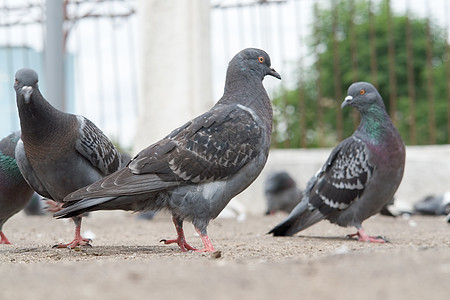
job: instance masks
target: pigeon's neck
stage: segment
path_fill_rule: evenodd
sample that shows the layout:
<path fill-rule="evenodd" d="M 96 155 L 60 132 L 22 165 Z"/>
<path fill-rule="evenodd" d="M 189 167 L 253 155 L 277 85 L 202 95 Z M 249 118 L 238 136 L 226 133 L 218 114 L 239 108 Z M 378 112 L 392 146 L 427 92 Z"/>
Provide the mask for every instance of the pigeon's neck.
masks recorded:
<path fill-rule="evenodd" d="M 222 104 L 231 104 L 236 103 L 249 107 L 258 112 L 261 116 L 268 117 L 272 121 L 272 108 L 270 100 L 264 87 L 261 78 L 245 70 L 239 69 L 237 70 L 228 70 L 227 77 L 225 84 L 224 94 L 222 98 L 219 102 Z"/>
<path fill-rule="evenodd" d="M 379 144 L 384 142 L 388 140 L 390 136 L 393 129 L 397 131 L 391 121 L 389 116 L 384 109 L 377 105 L 371 105 L 367 110 L 361 111 L 361 122 L 357 131 L 365 137 L 367 137 L 372 144 Z"/>
<path fill-rule="evenodd" d="M 0 169 L 3 173 L 7 174 L 9 178 L 20 178 L 21 174 L 17 165 L 16 159 L 15 158 L 8 155 L 7 155 L 1 151 L 0 152 Z"/>
<path fill-rule="evenodd" d="M 22 135 L 22 139 L 27 138 L 31 140 L 37 141 L 48 138 L 55 135 L 58 132 L 64 132 L 64 129 L 69 126 L 68 121 L 71 118 L 67 118 L 64 113 L 55 108 L 43 98 L 39 91 L 40 90 L 35 90 L 32 95 L 32 99 L 28 104 L 21 101 L 17 103 L 19 112 Z"/>

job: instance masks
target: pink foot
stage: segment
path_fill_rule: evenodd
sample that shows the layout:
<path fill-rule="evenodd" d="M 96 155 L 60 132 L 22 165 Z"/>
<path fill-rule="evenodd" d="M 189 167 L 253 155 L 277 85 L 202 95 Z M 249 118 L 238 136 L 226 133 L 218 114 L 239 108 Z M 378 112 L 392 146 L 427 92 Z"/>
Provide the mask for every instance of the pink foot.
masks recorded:
<path fill-rule="evenodd" d="M 92 247 L 93 246 L 89 243 L 91 240 L 86 238 L 82 238 L 80 235 L 79 237 L 75 237 L 75 238 L 72 242 L 65 244 L 59 244 L 52 247 L 57 248 L 67 248 L 72 249 L 78 246 L 88 246 Z"/>
<path fill-rule="evenodd" d="M 182 252 L 186 252 L 190 250 L 195 251 L 196 249 L 189 245 L 186 241 L 183 228 L 182 229 L 182 224 L 183 222 L 174 217 L 172 217 L 173 222 L 175 226 L 178 235 L 177 239 L 173 239 L 169 240 L 163 239 L 159 242 L 164 242 L 164 244 L 169 244 L 176 243 L 179 245 L 180 249 Z"/>
<path fill-rule="evenodd" d="M 0 231 L 0 244 L 12 244 L 7 238 L 4 234 L 4 233 Z"/>
<path fill-rule="evenodd" d="M 356 232 L 358 233 L 346 235 L 350 238 L 355 237 L 353 236 L 358 236 L 358 241 L 365 242 L 381 243 L 385 243 L 388 241 L 383 238 L 384 237 L 378 236 L 379 237 L 372 236 L 368 236 L 362 228 L 361 228 Z"/>
<path fill-rule="evenodd" d="M 203 249 L 199 249 L 193 250 L 196 252 L 212 252 L 216 251 L 213 246 L 207 234 L 202 234 L 198 228 L 196 226 L 195 228 L 196 230 L 200 236 L 203 242 L 205 247 Z"/>
<path fill-rule="evenodd" d="M 163 239 L 159 242 L 164 242 L 164 244 L 169 244 L 176 243 L 179 245 L 180 249 L 182 252 L 186 252 L 190 250 L 194 251 L 198 250 L 188 244 L 185 240 L 184 236 L 182 237 L 178 237 L 177 239 L 165 240 L 167 239 Z"/>
<path fill-rule="evenodd" d="M 55 248 L 67 248 L 72 249 L 78 246 L 91 246 L 89 243 L 91 240 L 82 237 L 80 232 L 81 230 L 81 223 L 82 217 L 78 216 L 72 218 L 75 224 L 75 237 L 73 241 L 67 244 L 59 244 L 52 247 Z"/>

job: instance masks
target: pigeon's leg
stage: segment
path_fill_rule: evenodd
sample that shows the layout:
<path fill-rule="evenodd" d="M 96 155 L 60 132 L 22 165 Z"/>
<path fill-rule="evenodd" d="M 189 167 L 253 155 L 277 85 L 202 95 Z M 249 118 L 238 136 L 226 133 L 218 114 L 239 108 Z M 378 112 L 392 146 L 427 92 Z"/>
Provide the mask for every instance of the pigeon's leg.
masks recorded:
<path fill-rule="evenodd" d="M 355 237 L 353 236 L 358 236 L 358 241 L 367 242 L 382 243 L 386 243 L 387 241 L 387 240 L 380 236 L 375 237 L 373 236 L 368 236 L 365 232 L 362 227 L 357 229 L 357 232 L 358 233 L 346 235 L 350 238 Z"/>
<path fill-rule="evenodd" d="M 195 251 L 196 249 L 189 245 L 186 241 L 183 228 L 183 221 L 173 216 L 172 219 L 176 229 L 178 235 L 177 239 L 167 240 L 163 239 L 159 242 L 164 242 L 164 244 L 166 244 L 177 243 L 179 246 L 182 252 L 185 252 L 189 250 L 193 250 Z"/>
<path fill-rule="evenodd" d="M 0 231 L 0 244 L 11 244 L 7 238 L 4 234 L 4 233 Z"/>
<path fill-rule="evenodd" d="M 212 252 L 216 251 L 213 246 L 207 234 L 206 233 L 202 233 L 201 230 L 196 227 L 195 228 L 196 230 L 200 236 L 203 242 L 205 247 L 202 249 L 197 249 L 194 251 L 199 252 Z"/>
<path fill-rule="evenodd" d="M 67 248 L 72 249 L 76 247 L 77 246 L 92 246 L 88 243 L 92 240 L 84 238 L 83 238 L 80 233 L 81 229 L 81 222 L 82 218 L 81 216 L 77 216 L 72 218 L 75 224 L 75 237 L 73 241 L 67 244 L 59 244 L 54 246 L 54 247 L 59 248 Z"/>
<path fill-rule="evenodd" d="M 44 198 L 44 201 L 46 205 L 45 208 L 48 212 L 53 213 L 55 213 L 61 210 L 63 205 L 63 203 L 60 203 L 55 201 L 51 199 Z"/>

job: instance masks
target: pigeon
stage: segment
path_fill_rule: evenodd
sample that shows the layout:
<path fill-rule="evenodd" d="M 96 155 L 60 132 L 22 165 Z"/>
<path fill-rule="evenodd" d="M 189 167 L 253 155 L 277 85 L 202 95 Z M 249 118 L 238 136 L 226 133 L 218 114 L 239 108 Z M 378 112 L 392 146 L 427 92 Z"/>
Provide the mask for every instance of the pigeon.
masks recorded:
<path fill-rule="evenodd" d="M 266 75 L 271 75 L 281 80 L 281 76 L 271 67 L 270 58 L 264 50 L 248 48 L 241 51 L 232 58 L 227 69 L 224 93 L 220 100 L 208 111 L 177 128 L 164 138 L 139 152 L 125 168 L 69 195 L 65 199 L 64 209 L 54 215 L 56 218 L 69 217 L 88 211 L 115 209 L 141 211 L 166 209 L 171 212 L 177 235 L 176 239 L 160 240 L 166 244 L 177 243 L 181 251 L 213 252 L 215 250 L 207 234 L 207 226 L 211 219 L 216 218 L 232 198 L 247 188 L 259 175 L 266 163 L 269 151 L 272 127 L 272 105 L 262 82 Z M 183 225 L 184 220 L 192 222 L 204 245 L 204 249 L 196 249 L 188 244 L 184 236 Z"/>
<path fill-rule="evenodd" d="M 53 107 L 42 95 L 38 87 L 38 75 L 34 70 L 25 68 L 16 72 L 14 85 L 21 128 L 21 138 L 18 143 L 15 152 L 18 166 L 25 179 L 36 192 L 47 199 L 62 202 L 65 196 L 72 192 L 92 183 L 118 170 L 121 160 L 120 154 L 111 142 L 95 124 L 83 116 L 65 113 Z M 56 247 L 64 247 L 73 248 L 77 246 L 89 245 L 89 239 L 82 238 L 80 233 L 81 221 L 81 216 L 74 216 L 75 228 L 75 237 L 73 241 L 67 244 L 56 245 Z"/>
<path fill-rule="evenodd" d="M 301 201 L 293 210 L 288 217 L 269 232 L 276 236 L 290 236 L 324 219 L 343 227 L 350 226 L 356 227 L 357 233 L 349 236 L 357 236 L 359 241 L 377 242 L 381 243 L 386 242 L 385 238 L 368 236 L 363 229 L 361 224 L 366 219 L 380 211 L 393 197 L 402 180 L 405 164 L 405 147 L 402 139 L 398 131 L 391 121 L 386 111 L 382 98 L 374 86 L 366 82 L 358 82 L 351 85 L 341 107 L 353 106 L 361 113 L 361 122 L 353 135 L 342 141 L 331 153 L 327 161 L 315 176 L 308 183 Z"/>
<path fill-rule="evenodd" d="M 265 184 L 265 195 L 267 207 L 266 215 L 273 214 L 279 211 L 290 213 L 295 206 L 299 203 L 302 197 L 302 191 L 298 189 L 296 183 L 292 177 L 285 171 L 280 171 L 271 173 L 266 179 Z"/>
<path fill-rule="evenodd" d="M 4 234 L 2 228 L 6 221 L 25 207 L 30 200 L 34 192 L 24 179 L 17 165 L 15 155 L 15 150 L 17 143 L 20 138 L 20 131 L 12 133 L 0 141 L 0 244 L 11 244 L 10 242 Z"/>
<path fill-rule="evenodd" d="M 450 214 L 450 192 L 445 192 L 444 194 L 437 196 L 430 196 L 432 195 L 426 197 L 421 201 L 414 204 L 414 213 L 418 214 L 431 215 L 446 215 Z"/>
<path fill-rule="evenodd" d="M 31 199 L 23 210 L 26 215 L 31 216 L 38 216 L 45 215 L 46 213 L 42 201 L 43 203 L 42 198 L 39 194 L 35 193 L 34 194 L 31 198 Z"/>

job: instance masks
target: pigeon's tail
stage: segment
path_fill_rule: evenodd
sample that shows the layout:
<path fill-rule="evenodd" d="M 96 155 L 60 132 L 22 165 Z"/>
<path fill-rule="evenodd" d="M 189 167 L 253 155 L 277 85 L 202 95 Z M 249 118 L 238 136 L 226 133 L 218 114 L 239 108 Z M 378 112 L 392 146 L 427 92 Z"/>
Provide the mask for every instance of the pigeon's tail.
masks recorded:
<path fill-rule="evenodd" d="M 63 218 L 68 218 L 80 215 L 86 212 L 94 211 L 102 209 L 105 209 L 105 203 L 111 202 L 113 200 L 117 197 L 102 197 L 104 198 L 83 199 L 78 201 L 70 202 L 66 203 L 60 211 L 56 212 L 53 216 L 58 219 Z"/>
<path fill-rule="evenodd" d="M 326 217 L 317 209 L 311 209 L 308 204 L 308 201 L 302 200 L 293 210 L 287 218 L 279 224 L 272 229 L 268 234 L 272 234 L 275 236 L 291 236 L 296 233 L 307 228 L 324 219 Z"/>

